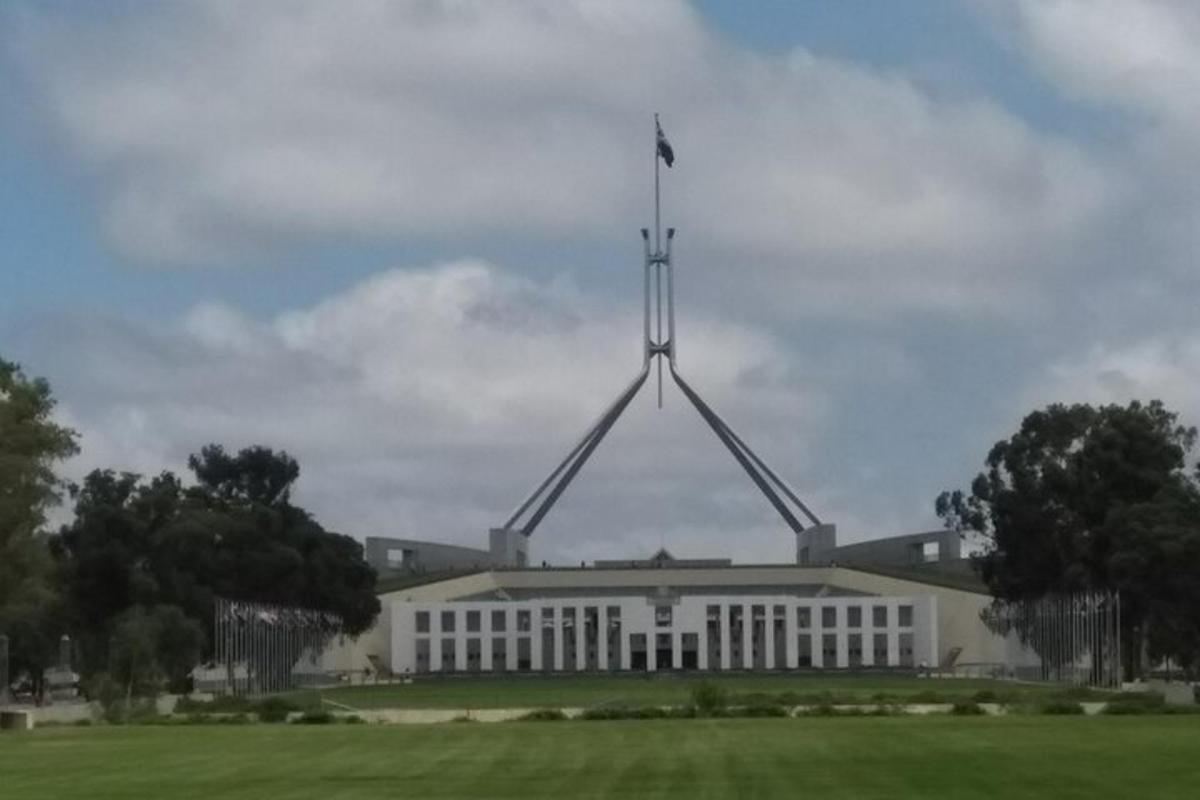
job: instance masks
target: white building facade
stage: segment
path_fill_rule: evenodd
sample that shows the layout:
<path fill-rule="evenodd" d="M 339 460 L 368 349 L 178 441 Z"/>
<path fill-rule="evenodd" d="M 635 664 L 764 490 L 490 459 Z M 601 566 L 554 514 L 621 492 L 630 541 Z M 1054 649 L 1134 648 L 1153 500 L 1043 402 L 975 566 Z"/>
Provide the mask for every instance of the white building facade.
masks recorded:
<path fill-rule="evenodd" d="M 498 601 L 494 600 L 391 601 L 391 671 L 400 674 L 426 673 L 705 670 L 744 670 L 904 668 L 938 664 L 938 608 L 936 595 L 808 597 L 792 595 L 669 594 L 663 593 Z"/>

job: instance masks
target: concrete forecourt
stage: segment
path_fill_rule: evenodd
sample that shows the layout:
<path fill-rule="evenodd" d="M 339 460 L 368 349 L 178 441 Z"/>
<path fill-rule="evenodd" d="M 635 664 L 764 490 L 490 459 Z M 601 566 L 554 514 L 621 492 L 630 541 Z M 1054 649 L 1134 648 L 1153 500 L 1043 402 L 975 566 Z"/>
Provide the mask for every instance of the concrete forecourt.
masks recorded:
<path fill-rule="evenodd" d="M 233 798 L 464 798 L 787 798 L 818 795 L 826 800 L 911 797 L 978 798 L 1081 798 L 1124 797 L 1193 798 L 1200 781 L 1200 716 L 1057 717 L 1016 715 L 1005 717 L 923 717 L 678 720 L 416 725 L 240 725 L 56 727 L 0 738 L 0 773 L 5 797 L 36 799 L 180 797 Z"/>

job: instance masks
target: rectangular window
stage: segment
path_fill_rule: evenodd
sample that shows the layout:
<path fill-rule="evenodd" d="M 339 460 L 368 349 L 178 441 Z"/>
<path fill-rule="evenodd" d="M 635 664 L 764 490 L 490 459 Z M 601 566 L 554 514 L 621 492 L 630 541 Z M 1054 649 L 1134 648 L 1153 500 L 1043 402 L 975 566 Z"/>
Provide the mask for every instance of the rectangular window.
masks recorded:
<path fill-rule="evenodd" d="M 837 638 L 835 634 L 824 634 L 822 637 L 822 652 L 825 668 L 837 667 Z"/>
<path fill-rule="evenodd" d="M 886 634 L 875 634 L 873 638 L 874 640 L 873 652 L 874 662 L 875 666 L 883 666 L 888 665 L 888 646 Z"/>
<path fill-rule="evenodd" d="M 773 608 L 773 617 L 777 619 L 781 619 L 785 617 L 785 609 L 783 605 L 774 605 Z"/>
<path fill-rule="evenodd" d="M 671 606 L 657 606 L 655 609 L 655 621 L 657 627 L 671 627 L 673 615 L 673 610 Z"/>
<path fill-rule="evenodd" d="M 872 616 L 873 626 L 877 628 L 887 628 L 887 607 L 878 605 L 872 607 Z"/>
<path fill-rule="evenodd" d="M 913 607 L 910 605 L 903 605 L 898 607 L 899 615 L 899 627 L 913 627 Z"/>
<path fill-rule="evenodd" d="M 899 635 L 900 663 L 901 666 L 914 666 L 914 653 L 913 634 L 909 633 L 903 633 Z"/>
<path fill-rule="evenodd" d="M 809 629 L 811 626 L 811 608 L 804 606 L 797 607 L 797 629 Z"/>
<path fill-rule="evenodd" d="M 479 632 L 481 623 L 481 612 L 477 610 L 466 612 L 466 628 L 467 632 Z"/>
<path fill-rule="evenodd" d="M 620 606 L 613 605 L 607 607 L 607 616 L 610 621 L 620 619 L 621 611 Z"/>
<path fill-rule="evenodd" d="M 834 606 L 826 606 L 822 608 L 822 627 L 827 628 L 833 628 L 837 626 L 837 608 Z"/>
<path fill-rule="evenodd" d="M 850 667 L 858 667 L 862 666 L 863 661 L 862 638 L 861 634 L 850 634 L 848 637 L 848 663 Z"/>
<path fill-rule="evenodd" d="M 531 612 L 528 610 L 518 610 L 517 615 L 517 630 L 521 632 L 529 632 L 531 629 Z"/>
<path fill-rule="evenodd" d="M 798 666 L 803 667 L 808 667 L 812 666 L 812 637 L 807 634 L 802 634 L 798 636 Z"/>
<path fill-rule="evenodd" d="M 862 624 L 862 608 L 858 606 L 849 606 L 847 609 L 847 627 L 854 629 L 861 628 Z"/>
<path fill-rule="evenodd" d="M 430 629 L 430 613 L 427 611 L 417 611 L 415 618 L 416 633 L 429 633 Z"/>
<path fill-rule="evenodd" d="M 491 612 L 491 630 L 494 632 L 506 632 L 506 614 L 505 610 L 495 610 Z"/>
<path fill-rule="evenodd" d="M 441 632 L 455 632 L 455 617 L 456 615 L 454 611 L 443 611 L 441 614 Z"/>

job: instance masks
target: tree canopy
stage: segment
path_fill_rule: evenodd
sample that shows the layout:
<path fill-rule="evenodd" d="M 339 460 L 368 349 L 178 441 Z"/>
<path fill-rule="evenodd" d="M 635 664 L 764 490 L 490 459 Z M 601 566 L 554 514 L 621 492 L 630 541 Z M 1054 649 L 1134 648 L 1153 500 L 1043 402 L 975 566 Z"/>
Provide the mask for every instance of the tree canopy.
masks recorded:
<path fill-rule="evenodd" d="M 75 521 L 61 530 L 53 545 L 78 629 L 89 635 L 83 645 L 89 663 L 102 663 L 112 622 L 132 606 L 176 608 L 200 624 L 211 642 L 213 599 L 218 596 L 314 608 L 339 614 L 349 634 L 358 634 L 370 626 L 378 612 L 374 570 L 363 560 L 361 545 L 350 537 L 325 531 L 307 511 L 290 503 L 290 489 L 300 470 L 289 454 L 255 446 L 230 455 L 214 444 L 188 459 L 198 484 L 188 487 L 168 471 L 146 481 L 134 474 L 97 470 L 73 490 Z"/>
<path fill-rule="evenodd" d="M 976 560 L 977 570 L 996 598 L 1006 601 L 1036 598 L 1051 593 L 1091 590 L 1121 592 L 1126 641 L 1145 643 L 1152 656 L 1169 656 L 1186 665 L 1195 663 L 1200 650 L 1200 486 L 1187 461 L 1196 441 L 1196 429 L 1179 424 L 1178 416 L 1156 401 L 1145 404 L 1135 401 L 1126 406 L 1053 405 L 1028 415 L 1012 438 L 998 442 L 987 455 L 986 470 L 975 477 L 969 492 L 943 492 L 936 501 L 937 512 L 950 527 L 981 534 L 987 544 Z"/>
<path fill-rule="evenodd" d="M 28 378 L 17 365 L 0 359 L 0 632 L 10 637 L 13 672 L 28 670 L 37 677 L 53 657 L 58 639 L 50 624 L 58 609 L 43 537 L 47 511 L 58 501 L 61 484 L 54 471 L 55 464 L 77 452 L 76 433 L 52 420 L 55 403 L 46 380 Z"/>

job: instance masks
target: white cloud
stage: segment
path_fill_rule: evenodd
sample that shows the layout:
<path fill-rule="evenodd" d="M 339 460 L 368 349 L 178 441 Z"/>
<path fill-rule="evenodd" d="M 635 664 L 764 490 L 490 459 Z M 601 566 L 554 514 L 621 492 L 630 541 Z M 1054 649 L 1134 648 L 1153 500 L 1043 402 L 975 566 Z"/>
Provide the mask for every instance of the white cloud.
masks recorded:
<path fill-rule="evenodd" d="M 1132 400 L 1148 401 L 1159 398 L 1171 409 L 1180 413 L 1182 422 L 1191 426 L 1200 423 L 1200 331 L 1188 334 L 1154 336 L 1138 341 L 1125 343 L 1096 345 L 1080 358 L 1051 365 L 1040 384 L 1029 391 L 1030 408 L 1053 402 L 1081 402 L 1125 404 Z"/>
<path fill-rule="evenodd" d="M 871 314 L 898 309 L 1000 310 L 1037 297 L 1031 286 L 1068 259 L 1070 242 L 1106 211 L 1111 189 L 1105 169 L 1073 144 L 1039 134 L 985 99 L 934 99 L 904 77 L 797 51 L 781 56 L 760 56 L 723 43 L 683 2 L 535 2 L 212 3 L 165 6 L 101 24 L 14 13 L 10 39 L 50 128 L 98 180 L 103 224 L 121 253 L 155 263 L 211 263 L 272 247 L 328 239 L 475 241 L 492 237 L 613 241 L 639 225 L 646 212 L 649 111 L 661 108 L 680 160 L 666 187 L 671 222 L 681 227 L 681 249 L 711 290 L 742 301 L 763 300 L 774 310 Z"/>
<path fill-rule="evenodd" d="M 258 442 L 293 452 L 303 468 L 296 498 L 328 526 L 356 535 L 400 535 L 482 546 L 488 526 L 499 524 L 639 368 L 641 319 L 586 299 L 562 283 L 535 283 L 476 260 L 429 267 L 386 271 L 318 304 L 259 322 L 228 306 L 200 305 L 177 323 L 159 329 L 76 320 L 69 350 L 43 339 L 65 381 L 56 381 L 66 420 L 81 430 L 83 452 L 70 469 L 76 478 L 92 467 L 183 471 L 186 456 L 212 440 L 234 448 Z M 794 546 L 784 526 L 678 392 L 668 388 L 666 410 L 653 409 L 653 386 L 649 384 L 534 537 L 535 557 L 565 559 L 641 554 L 664 542 L 679 552 L 735 555 L 739 560 L 786 559 Z M 819 500 L 831 492 L 809 454 L 830 409 L 826 397 L 800 386 L 777 340 L 759 331 L 691 317 L 681 333 L 706 359 L 689 363 L 688 378 L 804 494 Z"/>

